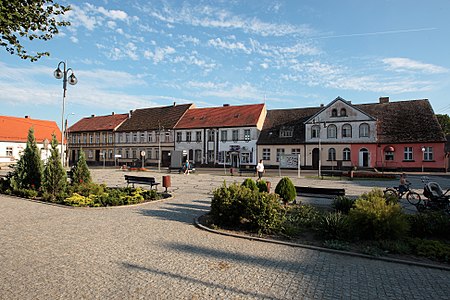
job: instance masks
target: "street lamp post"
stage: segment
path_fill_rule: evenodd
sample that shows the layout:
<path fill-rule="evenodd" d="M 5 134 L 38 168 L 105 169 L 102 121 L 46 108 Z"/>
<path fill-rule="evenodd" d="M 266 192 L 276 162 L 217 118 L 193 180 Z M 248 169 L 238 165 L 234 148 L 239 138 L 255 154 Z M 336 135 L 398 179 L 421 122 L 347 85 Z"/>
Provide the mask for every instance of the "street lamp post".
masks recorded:
<path fill-rule="evenodd" d="M 160 172 L 161 160 L 161 129 L 165 130 L 164 129 L 163 125 L 162 128 L 159 121 L 158 124 L 158 172 Z"/>
<path fill-rule="evenodd" d="M 70 85 L 74 85 L 77 84 L 77 79 L 74 74 L 73 70 L 71 68 L 67 68 L 67 66 L 66 62 L 62 61 L 58 64 L 56 71 L 55 69 L 54 73 L 54 77 L 57 79 L 63 79 L 63 97 L 62 106 L 61 127 L 62 131 L 61 136 L 61 161 L 63 166 L 65 166 L 64 151 L 64 142 L 65 134 L 64 123 L 65 101 L 67 87 L 67 83 L 68 81 Z M 63 66 L 63 70 L 60 69 L 61 65 Z M 69 71 L 71 74 L 68 76 Z"/>
<path fill-rule="evenodd" d="M 72 112 L 72 113 L 67 114 L 65 118 L 65 125 L 64 129 L 65 135 L 65 148 L 67 152 L 66 158 L 65 161 L 65 165 L 68 166 L 69 164 L 69 153 L 68 149 L 69 139 L 69 134 L 67 128 L 68 130 L 68 118 L 73 115 L 75 115 L 76 114 Z"/>
<path fill-rule="evenodd" d="M 424 171 L 424 165 L 423 160 L 424 162 L 424 156 L 425 150 L 426 150 L 424 146 L 421 147 L 422 155 L 422 166 L 421 170 L 422 168 L 422 174 Z"/>

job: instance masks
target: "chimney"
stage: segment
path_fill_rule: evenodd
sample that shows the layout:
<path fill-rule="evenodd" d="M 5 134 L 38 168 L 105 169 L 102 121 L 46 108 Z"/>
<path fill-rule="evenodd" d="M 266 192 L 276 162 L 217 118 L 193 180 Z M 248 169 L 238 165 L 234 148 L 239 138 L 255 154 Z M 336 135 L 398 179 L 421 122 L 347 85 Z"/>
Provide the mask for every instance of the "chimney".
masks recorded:
<path fill-rule="evenodd" d="M 92 113 L 91 118 L 94 118 L 95 116 L 95 114 L 93 114 Z"/>
<path fill-rule="evenodd" d="M 174 106 L 176 106 L 176 102 L 174 100 L 173 105 Z"/>
<path fill-rule="evenodd" d="M 320 104 L 320 107 L 324 107 L 324 104 Z"/>
<path fill-rule="evenodd" d="M 129 118 L 131 118 L 133 111 L 134 110 L 130 110 L 129 113 L 128 119 Z"/>
<path fill-rule="evenodd" d="M 379 97 L 379 103 L 382 104 L 389 103 L 389 97 Z"/>
<path fill-rule="evenodd" d="M 231 105 L 229 104 L 223 104 L 223 107 L 227 107 Z"/>
<path fill-rule="evenodd" d="M 27 115 L 26 114 L 25 119 L 28 119 L 30 117 Z"/>
<path fill-rule="evenodd" d="M 116 115 L 115 114 L 115 112 L 112 112 L 112 116 Z"/>

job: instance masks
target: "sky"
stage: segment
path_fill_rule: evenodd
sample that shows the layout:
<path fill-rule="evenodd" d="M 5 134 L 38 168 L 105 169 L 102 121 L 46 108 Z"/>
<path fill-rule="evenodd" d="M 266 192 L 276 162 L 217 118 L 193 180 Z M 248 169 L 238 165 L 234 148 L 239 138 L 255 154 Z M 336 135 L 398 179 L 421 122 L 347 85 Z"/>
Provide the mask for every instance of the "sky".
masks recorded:
<path fill-rule="evenodd" d="M 436 114 L 450 114 L 450 23 L 448 16 L 450 1 L 386 0 L 369 1 L 349 0 L 303 0 L 281 1 L 274 0 L 146 1 L 128 0 L 66 1 L 56 0 L 62 4 L 70 4 L 72 9 L 63 18 L 71 22 L 71 26 L 61 29 L 60 34 L 47 42 L 35 41 L 24 43 L 29 52 L 48 51 L 52 54 L 35 62 L 25 61 L 0 49 L 0 115 L 17 116 L 56 121 L 60 127 L 62 118 L 67 119 L 69 126 L 83 117 L 116 113 L 126 113 L 133 109 L 193 102 L 198 107 L 266 103 L 267 109 L 296 108 L 326 105 L 339 96 L 356 104 L 378 102 L 379 97 L 387 96 L 393 101 L 429 99 Z M 63 95 L 62 81 L 53 78 L 53 72 L 61 61 L 67 62 L 67 67 L 72 69 L 79 82 L 75 86 L 68 85 L 64 114 L 62 113 Z"/>

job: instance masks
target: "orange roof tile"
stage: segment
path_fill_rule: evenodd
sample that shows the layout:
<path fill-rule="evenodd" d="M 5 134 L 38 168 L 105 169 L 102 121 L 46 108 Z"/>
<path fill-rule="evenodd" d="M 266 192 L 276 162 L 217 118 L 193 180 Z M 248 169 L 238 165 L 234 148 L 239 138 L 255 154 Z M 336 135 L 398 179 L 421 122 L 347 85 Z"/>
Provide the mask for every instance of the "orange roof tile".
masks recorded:
<path fill-rule="evenodd" d="M 80 120 L 70 127 L 68 128 L 68 132 L 75 132 L 98 131 L 111 131 L 128 119 L 129 114 L 110 114 L 112 115 L 100 116 L 96 116 L 86 117 Z"/>
<path fill-rule="evenodd" d="M 45 139 L 51 140 L 53 132 L 55 134 L 58 141 L 60 142 L 61 136 L 61 132 L 57 125 L 55 121 L 41 120 L 32 119 L 28 117 L 23 118 L 6 116 L 0 116 L 0 141 L 27 142 L 29 128 L 34 127 L 34 132 L 35 138 L 38 143 L 42 142 Z"/>
<path fill-rule="evenodd" d="M 175 129 L 188 129 L 199 128 L 222 127 L 233 127 L 256 126 L 266 104 L 256 104 L 254 105 L 228 106 L 207 108 L 193 108 L 188 110 L 175 127 Z"/>

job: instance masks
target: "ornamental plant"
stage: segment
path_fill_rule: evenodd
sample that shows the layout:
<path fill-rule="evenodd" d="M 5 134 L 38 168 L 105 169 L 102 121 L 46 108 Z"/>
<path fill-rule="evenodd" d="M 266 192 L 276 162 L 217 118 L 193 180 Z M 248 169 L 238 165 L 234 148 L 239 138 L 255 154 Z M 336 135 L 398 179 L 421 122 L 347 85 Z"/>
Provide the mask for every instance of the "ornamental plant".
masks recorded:
<path fill-rule="evenodd" d="M 90 184 L 92 180 L 91 179 L 91 175 L 88 167 L 86 161 L 84 152 L 81 148 L 80 153 L 77 162 L 72 169 L 72 181 L 73 185 L 88 184 Z"/>
<path fill-rule="evenodd" d="M 285 205 L 286 203 L 293 201 L 296 197 L 296 190 L 294 185 L 291 180 L 287 177 L 283 177 L 278 183 L 275 189 L 275 193 L 279 195 Z"/>
<path fill-rule="evenodd" d="M 58 148 L 58 143 L 54 134 L 53 133 L 51 144 L 51 152 L 44 169 L 43 180 L 43 191 L 48 194 L 49 200 L 53 202 L 61 200 L 64 196 L 67 184 L 67 177 L 66 172 L 62 165 Z"/>

